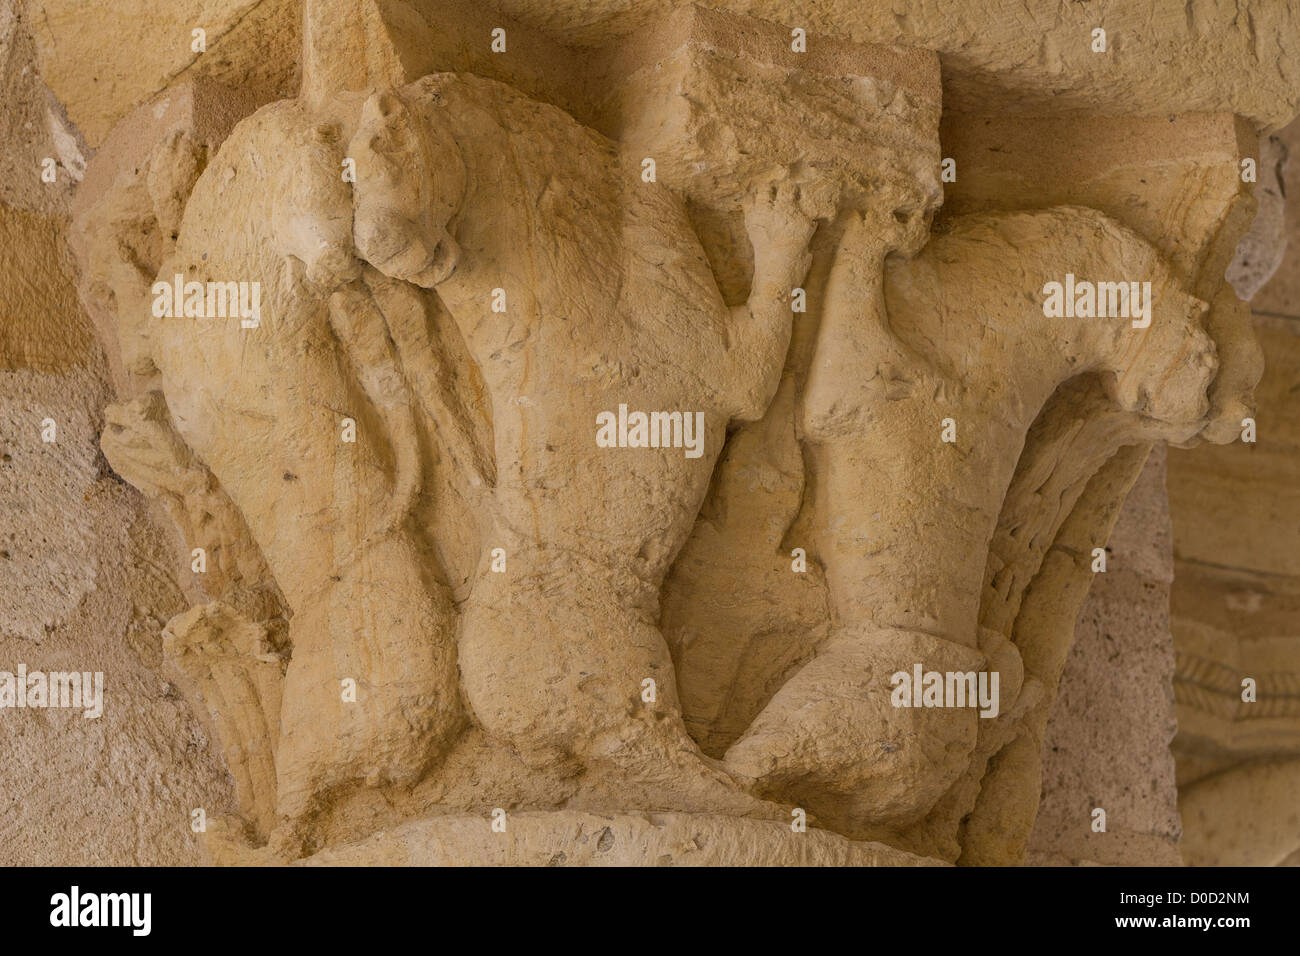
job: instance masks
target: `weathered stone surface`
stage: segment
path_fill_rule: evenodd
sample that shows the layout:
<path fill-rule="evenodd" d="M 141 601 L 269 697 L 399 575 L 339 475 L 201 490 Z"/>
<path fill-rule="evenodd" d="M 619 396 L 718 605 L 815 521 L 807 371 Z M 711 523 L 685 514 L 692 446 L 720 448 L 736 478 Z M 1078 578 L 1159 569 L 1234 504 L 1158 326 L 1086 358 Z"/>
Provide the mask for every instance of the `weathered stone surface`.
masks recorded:
<path fill-rule="evenodd" d="M 866 43 L 895 43 L 938 51 L 943 57 L 949 102 L 960 109 L 993 105 L 1029 114 L 1073 109 L 1097 111 L 1112 115 L 1142 115 L 1229 110 L 1275 128 L 1288 122 L 1300 108 L 1297 79 L 1300 68 L 1300 34 L 1294 9 L 1286 3 L 1254 4 L 1244 15 L 1231 0 L 1140 0 L 1099 10 L 1070 0 L 996 0 L 970 5 L 928 0 L 899 5 L 864 3 L 830 3 L 823 0 L 709 0 L 702 5 Z M 501 11 L 580 45 L 597 45 L 660 20 L 677 5 L 671 0 L 563 0 L 540 4 L 527 0 L 502 0 Z M 1107 30 L 1107 54 L 1092 52 L 1093 29 Z"/>
<path fill-rule="evenodd" d="M 1283 210 L 1284 238 L 1286 247 L 1282 261 L 1266 285 L 1257 292 L 1251 303 L 1252 309 L 1259 314 L 1292 317 L 1300 315 L 1300 214 L 1295 197 L 1300 193 L 1300 153 L 1300 121 L 1292 123 L 1276 135 L 1289 159 L 1281 173 L 1282 190 L 1287 200 Z"/>
<path fill-rule="evenodd" d="M 1248 764 L 1210 777 L 1184 788 L 1180 795 L 1180 811 L 1185 822 L 1184 856 L 1187 864 L 1217 866 L 1257 866 L 1296 865 L 1300 848 L 1300 816 L 1297 812 L 1296 796 L 1300 783 L 1300 761 L 1292 759 Z"/>
<path fill-rule="evenodd" d="M 35 50 L 29 15 L 20 0 L 1 0 L 0 5 L 0 92 L 6 107 L 0 115 L 0 141 L 5 145 L 0 151 L 0 201 L 12 208 L 50 215 L 66 215 L 69 198 L 85 166 L 85 145 L 80 139 L 74 126 L 70 128 L 62 105 L 49 92 L 35 64 Z M 42 180 L 43 162 L 48 159 L 55 163 L 55 182 Z"/>
<path fill-rule="evenodd" d="M 298 81 L 301 0 L 179 0 L 162 5 L 146 0 L 29 0 L 27 6 L 41 74 L 93 148 L 101 145 L 111 128 L 133 108 L 176 80 L 191 76 L 203 76 L 245 87 L 262 102 L 291 92 Z M 196 51 L 194 30 L 204 30 L 205 51 Z"/>
<path fill-rule="evenodd" d="M 1285 195 L 1289 150 L 1281 136 L 1270 136 L 1261 139 L 1255 175 L 1259 178 L 1254 189 L 1258 210 L 1250 231 L 1242 238 L 1233 261 L 1228 270 L 1227 277 L 1238 297 L 1250 302 L 1277 272 L 1285 257 L 1288 244 Z"/>
<path fill-rule="evenodd" d="M 786 825 L 703 814 L 604 815 L 572 812 L 542 813 L 509 814 L 504 833 L 494 833 L 488 818 L 455 816 L 413 822 L 350 846 L 327 850 L 303 861 L 302 865 L 442 865 L 582 866 L 902 866 L 935 865 L 931 861 L 879 844 L 857 843 L 818 829 L 796 835 Z"/>
<path fill-rule="evenodd" d="M 14 865 L 181 865 L 201 862 L 199 843 L 186 822 L 196 806 L 219 814 L 233 807 L 226 774 L 184 698 L 160 671 L 162 622 L 185 607 L 185 598 L 167 570 L 174 562 L 174 544 L 149 521 L 142 497 L 111 474 L 97 449 L 103 406 L 110 395 L 93 329 L 77 301 L 62 222 L 0 205 L 0 492 L 0 668 L 8 677 L 24 666 L 27 672 L 73 671 L 103 676 L 98 717 L 85 717 L 86 710 L 15 710 L 11 701 L 0 712 L 0 754 L 9 771 L 0 821 L 0 864 Z"/>
<path fill-rule="evenodd" d="M 1300 447 L 1300 423 L 1292 362 L 1300 358 L 1300 341 L 1294 320 L 1262 319 L 1257 328 L 1266 355 L 1274 359 L 1259 387 L 1258 441 L 1243 448 L 1204 448 L 1174 456 L 1192 466 L 1172 473 L 1171 480 L 1175 527 L 1182 521 L 1190 527 L 1179 536 L 1178 557 L 1186 562 L 1246 569 L 1269 574 L 1300 576 L 1300 488 L 1295 481 L 1295 456 Z M 1259 492 L 1242 497 L 1231 490 L 1248 484 Z"/>
<path fill-rule="evenodd" d="M 1299 361 L 1300 301 L 1291 296 L 1297 277 L 1295 231 L 1299 181 L 1293 161 L 1280 169 L 1280 182 L 1265 168 L 1256 187 L 1261 213 L 1230 272 L 1256 286 L 1281 253 L 1282 262 L 1251 303 L 1266 359 L 1265 375 L 1259 385 L 1255 441 L 1239 446 L 1243 454 L 1226 456 L 1211 448 L 1171 453 L 1169 490 L 1175 533 L 1176 575 L 1172 598 L 1172 628 L 1176 651 L 1175 692 L 1179 732 L 1174 744 L 1184 826 L 1184 856 L 1190 864 L 1232 863 L 1256 865 L 1295 864 L 1294 850 L 1298 837 L 1294 791 L 1283 768 L 1300 750 L 1300 579 L 1295 559 L 1300 512 L 1297 498 L 1296 368 Z M 1295 123 L 1279 134 L 1282 149 L 1293 154 L 1299 144 Z M 1285 231 L 1278 237 L 1279 199 L 1286 197 L 1279 214 Z"/>
<path fill-rule="evenodd" d="M 1174 657 L 1169 621 L 1169 597 L 1173 568 L 1163 449 L 1153 453 L 1128 497 L 1106 549 L 1106 571 L 1097 574 L 1075 629 L 1075 638 L 1061 678 L 1061 690 L 1048 721 L 1043 747 L 1043 793 L 1028 854 L 1029 862 L 1153 865 L 1181 863 L 1177 846 L 1181 828 L 1175 799 L 1174 760 L 1169 748 L 1176 729 L 1172 688 Z M 1095 829 L 1095 810 L 1105 811 L 1104 830 Z"/>
<path fill-rule="evenodd" d="M 1010 0 L 962 7 L 934 0 L 912 3 L 903 11 L 875 4 L 833 4 L 812 0 L 710 0 L 704 7 L 754 17 L 825 36 L 935 50 L 943 57 L 947 100 L 953 107 L 1037 114 L 1066 111 L 1129 115 L 1230 111 L 1275 130 L 1300 111 L 1300 34 L 1294 10 L 1286 3 L 1255 4 L 1243 16 L 1230 0 L 1143 0 L 1100 11 L 1066 0 L 1042 0 L 1029 6 Z M 299 0 L 183 0 L 158 11 L 142 0 L 123 3 L 77 0 L 30 0 L 29 6 L 44 77 L 93 146 L 131 108 L 180 75 L 199 73 L 228 81 L 235 76 L 271 95 L 284 95 L 298 79 Z M 462 1 L 434 4 L 428 0 L 390 0 L 359 16 L 353 0 L 318 5 L 340 49 L 352 53 L 373 43 L 377 32 L 393 37 L 388 55 L 337 57 L 341 69 L 386 62 L 410 79 L 436 69 L 473 69 L 528 89 L 532 81 L 557 91 L 591 82 L 582 72 L 591 48 L 600 48 L 661 21 L 680 5 L 670 0 L 502 0 L 497 11 Z M 509 56 L 490 55 L 493 28 L 507 30 Z M 192 51 L 192 30 L 207 30 L 208 52 Z M 1106 30 L 1107 52 L 1094 52 L 1094 29 Z M 88 73 L 81 67 L 92 60 L 100 67 Z"/>
<path fill-rule="evenodd" d="M 166 783 L 134 803 L 166 823 L 136 827 L 135 861 L 194 859 L 188 811 L 207 810 L 206 858 L 219 864 L 858 865 L 1178 862 L 1169 676 L 1176 673 L 1190 786 L 1241 760 L 1278 756 L 1266 735 L 1291 733 L 1287 624 L 1288 585 L 1226 596 L 1225 608 L 1256 613 L 1248 639 L 1205 606 L 1174 604 L 1177 657 L 1169 634 L 1170 545 L 1163 504 L 1162 447 L 1216 443 L 1204 483 L 1173 474 L 1175 553 L 1191 580 L 1221 552 L 1240 576 L 1289 576 L 1291 341 L 1255 325 L 1224 274 L 1248 291 L 1262 284 L 1281 250 L 1280 181 L 1242 182 L 1242 159 L 1276 168 L 1267 134 L 1300 110 L 1295 10 L 1153 0 L 1100 12 L 1082 4 L 857 6 L 740 0 L 713 3 L 342 0 L 179 3 L 154 16 L 133 5 L 31 0 L 0 38 L 0 60 L 39 57 L 30 81 L 12 82 L 18 123 L 45 122 L 44 139 L 19 138 L 0 158 L 21 173 L 37 153 L 57 155 L 58 178 L 0 210 L 13 268 L 0 282 L 5 441 L 21 452 L 8 539 L 25 547 L 0 607 L 7 642 L 77 651 L 90 611 L 111 610 L 94 641 L 139 727 L 120 773 L 156 766 Z M 992 700 L 914 701 L 896 689 L 917 671 L 996 690 Z M 1224 684 L 1243 666 L 1267 675 L 1249 733 Z M 1197 859 L 1221 853 L 1211 808 L 1239 798 L 1228 784 L 1197 802 Z M 68 446 L 39 441 L 42 407 L 57 407 Z M 1054 310 L 1049 291 L 1078 279 L 1099 291 Z M 155 732 L 170 714 L 194 745 L 177 754 Z M 1231 505 L 1262 467 L 1279 493 Z M 90 860 L 123 860 L 128 826 Z M 1180 498 L 1191 501 L 1197 529 L 1178 541 Z M 1250 417 L 1271 443 L 1239 441 Z M 1242 527 L 1277 545 L 1251 553 Z M 1089 829 L 1096 806 L 1109 812 L 1107 833 Z"/>
<path fill-rule="evenodd" d="M 1295 558 L 1300 532 L 1300 502 L 1297 498 L 1296 458 L 1300 443 L 1294 427 L 1296 416 L 1295 362 L 1300 361 L 1300 320 L 1258 315 L 1257 329 L 1270 363 L 1259 389 L 1258 437 L 1241 458 L 1222 457 L 1210 449 L 1171 453 L 1170 498 L 1175 530 L 1177 573 L 1172 601 L 1172 625 L 1177 651 L 1175 684 L 1179 729 L 1176 748 L 1180 784 L 1185 791 L 1216 775 L 1250 774 L 1254 762 L 1293 756 L 1300 752 L 1300 577 Z M 1229 797 L 1216 798 L 1185 820 L 1193 863 L 1230 853 Z M 1278 810 L 1261 808 L 1256 812 L 1260 827 L 1281 827 L 1276 836 L 1282 840 L 1287 817 L 1269 820 Z M 1206 792 L 1242 793 L 1226 785 Z M 1247 496 L 1239 492 L 1242 483 L 1254 490 Z"/>
<path fill-rule="evenodd" d="M 152 311 L 150 288 L 165 255 L 174 247 L 186 201 L 197 177 L 236 122 L 253 111 L 257 103 L 250 93 L 201 78 L 180 80 L 121 120 L 101 145 L 73 202 L 74 233 L 71 245 L 78 258 L 82 298 L 99 331 L 116 389 L 126 397 L 153 386 L 157 371 L 147 357 L 147 330 L 140 327 Z M 83 238 L 94 232 L 101 240 L 91 245 Z"/>

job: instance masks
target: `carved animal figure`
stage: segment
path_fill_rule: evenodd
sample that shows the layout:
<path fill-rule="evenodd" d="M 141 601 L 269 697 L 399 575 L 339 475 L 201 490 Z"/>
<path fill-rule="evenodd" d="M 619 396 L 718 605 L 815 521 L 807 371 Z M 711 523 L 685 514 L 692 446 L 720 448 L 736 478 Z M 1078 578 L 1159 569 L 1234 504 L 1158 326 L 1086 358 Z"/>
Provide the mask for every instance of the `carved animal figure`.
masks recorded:
<path fill-rule="evenodd" d="M 641 180 L 639 163 L 625 162 L 612 144 L 552 107 L 543 106 L 498 83 L 469 76 L 431 75 L 401 91 L 370 98 L 349 151 L 358 161 L 354 234 L 359 255 L 391 278 L 433 289 L 460 329 L 490 397 L 495 480 L 486 514 L 483 563 L 462 621 L 460 670 L 467 699 L 478 723 L 532 763 L 564 756 L 615 765 L 644 789 L 649 805 L 750 806 L 723 773 L 705 763 L 681 724 L 669 652 L 657 628 L 659 588 L 695 518 L 729 423 L 759 418 L 776 390 L 791 330 L 790 292 L 804 279 L 817 210 L 803 209 L 799 184 L 779 176 L 758 188 L 744 209 L 756 263 L 749 301 L 734 310 L 724 304 L 680 203 L 663 187 Z M 595 441 L 597 416 L 620 406 L 704 415 L 703 455 L 689 458 L 679 447 L 603 449 Z M 506 553 L 506 573 L 490 571 L 490 553 L 497 547 Z M 568 484 L 571 474 L 584 477 L 581 493 Z M 643 697 L 646 679 L 654 682 L 653 701 Z"/>
<path fill-rule="evenodd" d="M 495 81 L 436 74 L 396 92 L 272 104 L 239 125 L 195 185 L 165 277 L 261 283 L 260 327 L 214 318 L 163 319 L 151 346 L 177 429 L 243 514 L 293 612 L 276 763 L 280 840 L 288 842 L 321 793 L 351 782 L 413 784 L 439 759 L 462 724 L 461 689 L 477 722 L 529 762 L 603 763 L 641 791 L 644 805 L 772 812 L 698 754 L 681 723 L 669 654 L 656 625 L 659 584 L 694 520 L 729 422 L 760 417 L 776 387 L 791 329 L 790 293 L 805 275 L 818 211 L 802 208 L 800 184 L 776 171 L 744 207 L 755 256 L 753 291 L 745 307 L 726 307 L 680 205 L 664 187 L 644 182 L 606 139 Z M 454 614 L 433 541 L 410 517 L 427 484 L 431 442 L 450 454 L 480 496 L 483 560 L 460 618 L 458 676 Z M 703 455 L 689 458 L 680 447 L 609 449 L 595 442 L 597 414 L 619 406 L 704 414 Z M 449 313 L 463 342 L 443 341 L 437 320 Z M 495 549 L 505 552 L 506 573 L 489 570 Z M 355 185 L 340 174 L 345 157 L 355 161 Z M 566 486 L 572 473 L 586 477 L 584 492 Z"/>
<path fill-rule="evenodd" d="M 1023 668 L 1013 644 L 977 627 L 984 558 L 1030 426 L 1058 386 L 1077 375 L 1100 375 L 1117 406 L 1196 431 L 1209 407 L 1205 392 L 1218 367 L 1214 343 L 1201 326 L 1206 304 L 1185 292 L 1153 247 L 1100 212 L 1078 206 L 1036 212 L 965 217 L 910 261 L 884 258 L 884 228 L 861 218 L 847 230 L 828 282 L 826 312 L 804 395 L 803 428 L 810 456 L 816 554 L 825 567 L 833 614 L 832 633 L 815 658 L 781 688 L 726 756 L 726 766 L 756 781 L 759 791 L 817 808 L 849 806 L 857 826 L 902 827 L 924 816 L 964 770 L 976 742 L 978 716 L 973 708 L 899 708 L 891 705 L 891 675 L 900 671 L 968 672 L 987 668 L 1000 672 L 1001 710 L 1009 713 L 1022 687 Z M 1047 318 L 1041 288 L 1066 273 L 1152 282 L 1154 310 L 1150 328 L 1133 328 L 1129 318 Z M 948 420 L 956 441 L 941 441 Z"/>

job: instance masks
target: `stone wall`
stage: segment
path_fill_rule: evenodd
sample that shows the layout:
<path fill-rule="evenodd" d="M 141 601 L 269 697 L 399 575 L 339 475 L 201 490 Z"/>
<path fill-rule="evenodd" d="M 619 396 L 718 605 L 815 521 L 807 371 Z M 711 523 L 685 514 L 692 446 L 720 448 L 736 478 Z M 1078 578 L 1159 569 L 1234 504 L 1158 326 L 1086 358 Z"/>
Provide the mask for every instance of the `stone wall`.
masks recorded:
<path fill-rule="evenodd" d="M 1175 743 L 1188 864 L 1275 865 L 1293 859 L 1300 846 L 1294 766 L 1300 751 L 1300 484 L 1296 469 L 1300 440 L 1296 425 L 1300 411 L 1300 199 L 1300 124 L 1291 124 L 1274 139 L 1275 176 L 1262 181 L 1260 242 L 1243 245 L 1247 281 L 1257 288 L 1251 301 L 1256 331 L 1266 354 L 1265 374 L 1257 390 L 1258 435 L 1241 456 L 1224 456 L 1217 447 L 1171 452 L 1169 486 L 1175 533 L 1175 583 L 1172 600 L 1179 733 Z"/>

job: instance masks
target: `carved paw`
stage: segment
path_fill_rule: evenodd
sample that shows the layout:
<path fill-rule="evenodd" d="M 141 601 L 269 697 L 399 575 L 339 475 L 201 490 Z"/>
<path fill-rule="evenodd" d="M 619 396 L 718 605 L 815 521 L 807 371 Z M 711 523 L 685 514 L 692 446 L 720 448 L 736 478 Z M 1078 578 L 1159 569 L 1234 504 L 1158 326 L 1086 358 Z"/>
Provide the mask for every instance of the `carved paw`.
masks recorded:
<path fill-rule="evenodd" d="M 744 206 L 746 231 L 754 248 L 754 260 L 781 261 L 802 254 L 816 230 L 816 220 L 801 204 L 803 187 L 792 179 L 778 179 L 759 187 L 746 196 Z"/>

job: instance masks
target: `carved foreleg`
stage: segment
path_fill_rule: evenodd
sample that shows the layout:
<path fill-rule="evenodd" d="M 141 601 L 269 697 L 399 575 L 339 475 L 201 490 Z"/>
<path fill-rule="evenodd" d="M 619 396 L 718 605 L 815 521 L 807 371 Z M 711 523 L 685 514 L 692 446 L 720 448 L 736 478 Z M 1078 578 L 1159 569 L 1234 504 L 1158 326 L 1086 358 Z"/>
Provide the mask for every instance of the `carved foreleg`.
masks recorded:
<path fill-rule="evenodd" d="M 730 387 L 728 411 L 732 420 L 755 421 L 762 417 L 778 389 L 792 332 L 794 290 L 804 281 L 812 261 L 810 244 L 820 219 L 830 216 L 834 208 L 825 184 L 809 185 L 790 179 L 778 179 L 753 190 L 745 200 L 743 212 L 753 251 L 753 277 L 747 303 L 732 310 L 725 374 L 721 378 Z"/>
<path fill-rule="evenodd" d="M 979 589 L 996 520 L 1030 424 L 1059 384 L 1083 372 L 1101 374 L 1120 406 L 1194 429 L 1206 406 L 1204 390 L 1215 368 L 1213 345 L 1199 325 L 1202 303 L 1181 292 L 1151 246 L 1095 211 L 1065 208 L 1039 213 L 969 218 L 934 240 L 916 262 L 891 264 L 887 312 L 880 275 L 883 251 L 863 225 L 851 225 L 829 281 L 825 313 L 805 399 L 804 433 L 811 439 L 818 556 L 824 561 L 834 616 L 833 633 L 817 658 L 781 688 L 727 757 L 729 767 L 756 778 L 760 789 L 789 795 L 815 807 L 817 798 L 850 794 L 876 825 L 896 828 L 917 821 L 961 775 L 976 745 L 976 711 L 944 700 L 932 709 L 892 705 L 892 674 L 986 671 L 976 625 Z M 1150 278 L 1156 313 L 1144 327 L 1127 315 L 1081 319 L 1050 316 L 1041 299 L 1044 280 L 1069 268 L 1083 275 Z M 1103 245 L 1082 243 L 1082 235 L 1104 235 Z M 1002 282 L 988 282 L 990 270 L 1001 270 Z M 989 672 L 1012 663 L 993 661 Z"/>
<path fill-rule="evenodd" d="M 431 426 L 440 438 L 471 486 L 485 491 L 496 484 L 495 464 L 490 449 L 490 420 L 485 408 L 471 406 L 460 396 L 482 391 L 461 377 L 474 374 L 472 369 L 457 366 L 447 347 L 430 327 L 429 310 L 439 306 L 436 296 L 408 283 L 388 278 L 374 270 L 369 270 L 366 281 L 384 317 L 401 361 L 403 371 Z"/>
<path fill-rule="evenodd" d="M 353 282 L 334 293 L 329 300 L 330 324 L 351 361 L 353 369 L 367 397 L 378 412 L 387 429 L 396 460 L 396 470 L 389 506 L 372 533 L 383 535 L 403 524 L 410 513 L 420 489 L 423 471 L 415 418 L 415 403 L 405 380 L 398 356 L 389 335 L 388 324 L 367 283 Z"/>
<path fill-rule="evenodd" d="M 815 351 L 809 367 L 803 398 L 803 430 L 812 440 L 831 439 L 860 430 L 876 403 L 897 401 L 933 387 L 935 378 L 924 359 L 910 350 L 892 331 L 883 295 L 884 263 L 892 236 L 879 230 L 860 210 L 848 210 L 828 278 Z"/>

